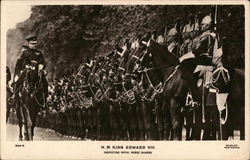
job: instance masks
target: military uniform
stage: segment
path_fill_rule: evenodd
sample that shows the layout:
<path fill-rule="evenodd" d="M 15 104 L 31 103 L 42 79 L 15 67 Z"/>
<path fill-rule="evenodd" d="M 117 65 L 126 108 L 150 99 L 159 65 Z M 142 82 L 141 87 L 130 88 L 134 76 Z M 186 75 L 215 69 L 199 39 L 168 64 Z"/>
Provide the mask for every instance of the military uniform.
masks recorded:
<path fill-rule="evenodd" d="M 198 87 L 202 87 L 204 91 L 204 95 L 202 95 L 205 103 L 203 107 L 204 113 L 203 120 L 205 120 L 204 132 L 203 139 L 216 139 L 216 130 L 218 130 L 219 118 L 219 114 L 218 110 L 226 101 L 226 97 L 225 99 L 226 94 L 222 95 L 219 95 L 220 91 L 216 88 L 212 87 L 214 82 L 212 82 L 213 73 L 215 69 L 222 65 L 221 60 L 222 52 L 220 52 L 221 47 L 218 44 L 218 36 L 216 32 L 211 29 L 211 16 L 205 16 L 201 24 L 203 28 L 203 32 L 193 40 L 193 52 L 197 58 L 198 62 L 198 66 L 195 70 L 196 76 L 197 74 L 199 79 L 198 82 Z M 223 102 L 219 105 L 216 101 L 223 98 Z M 203 82 L 204 88 L 200 82 Z M 225 70 L 227 69 L 222 69 Z"/>
<path fill-rule="evenodd" d="M 14 82 L 16 82 L 16 84 L 15 89 L 19 88 L 19 87 L 23 81 L 26 76 L 27 70 L 28 69 L 42 71 L 45 67 L 46 66 L 45 64 L 44 57 L 41 51 L 37 49 L 28 47 L 25 47 L 25 50 L 23 50 L 22 54 L 18 60 L 17 59 L 17 64 L 15 70 L 15 77 Z M 39 72 L 39 76 L 44 80 L 42 80 L 45 90 L 45 95 L 47 98 L 48 88 L 48 84 L 44 74 L 46 73 L 45 71 L 43 72 Z M 25 39 L 27 40 L 29 44 L 36 44 L 36 37 L 34 36 L 30 36 Z M 32 77 L 27 77 L 28 82 L 31 78 Z"/>
<path fill-rule="evenodd" d="M 166 39 L 168 51 L 175 54 L 177 57 L 178 55 L 179 45 L 177 41 L 178 37 L 178 33 L 176 29 L 177 28 L 174 28 L 170 29 L 167 35 L 167 41 Z"/>
<path fill-rule="evenodd" d="M 214 48 L 214 44 L 216 35 L 213 31 L 209 30 L 208 30 L 204 32 L 199 36 L 197 38 L 194 42 L 193 47 L 193 52 L 196 56 L 200 57 L 200 64 L 205 65 L 212 65 L 212 61 Z M 198 42 L 195 42 L 196 41 Z"/>
<path fill-rule="evenodd" d="M 193 23 L 195 24 L 190 25 L 192 24 L 188 24 L 184 26 L 182 33 L 182 37 L 184 41 L 182 45 L 181 44 L 180 52 L 180 56 L 181 56 L 191 51 L 192 51 L 192 47 L 191 46 L 192 40 L 199 30 L 199 26 L 198 23 Z"/>

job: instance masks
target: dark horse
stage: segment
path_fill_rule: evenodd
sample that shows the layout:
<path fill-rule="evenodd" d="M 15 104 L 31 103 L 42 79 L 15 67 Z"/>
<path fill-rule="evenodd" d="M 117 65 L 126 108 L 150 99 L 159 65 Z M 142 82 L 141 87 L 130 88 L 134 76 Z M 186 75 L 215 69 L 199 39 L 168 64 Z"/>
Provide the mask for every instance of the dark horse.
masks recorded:
<path fill-rule="evenodd" d="M 244 140 L 245 138 L 245 74 L 243 70 L 236 68 L 232 68 L 234 69 L 229 69 L 230 80 L 228 84 L 229 93 L 227 101 L 228 107 L 228 118 L 226 122 L 223 127 L 223 140 L 227 140 L 231 135 L 233 138 L 233 131 L 235 130 L 239 130 L 240 132 L 240 140 Z"/>
<path fill-rule="evenodd" d="M 173 131 L 173 136 L 174 140 L 181 140 L 182 136 L 183 116 L 181 112 L 181 108 L 185 105 L 186 96 L 189 90 L 193 91 L 192 92 L 194 101 L 201 102 L 201 93 L 197 86 L 197 80 L 194 75 L 194 70 L 199 63 L 199 58 L 193 58 L 182 61 L 175 69 L 169 72 L 168 71 L 170 67 L 160 69 L 164 77 L 164 89 L 163 93 L 164 103 L 166 103 L 166 107 L 170 114 L 169 114 L 171 122 L 169 126 L 171 126 Z M 223 139 L 228 139 L 229 136 L 233 136 L 233 130 L 240 130 L 240 139 L 243 140 L 245 135 L 245 127 L 244 129 L 245 115 L 244 102 L 245 98 L 244 91 L 244 71 L 237 69 L 229 69 L 230 80 L 226 86 L 229 94 L 227 99 L 228 107 L 228 119 L 222 127 Z M 154 62 L 156 66 L 163 66 L 171 62 L 176 62 L 176 59 L 161 45 L 151 40 L 150 47 L 150 53 L 152 53 Z M 217 85 L 224 87 L 222 83 Z"/>
<path fill-rule="evenodd" d="M 6 96 L 7 94 L 6 99 L 6 106 L 7 104 L 6 113 L 6 123 L 8 122 L 9 114 L 10 114 L 10 110 L 13 104 L 12 93 L 13 95 L 11 87 L 8 85 L 10 84 L 8 84 L 11 79 L 11 75 L 9 67 L 6 66 Z"/>
<path fill-rule="evenodd" d="M 16 86 L 16 91 L 15 100 L 17 107 L 17 114 L 19 126 L 19 140 L 22 140 L 23 137 L 22 132 L 22 126 L 24 126 L 25 131 L 24 129 L 25 140 L 33 140 L 34 133 L 34 129 L 36 124 L 36 119 L 40 108 L 45 108 L 46 104 L 46 100 L 48 93 L 46 93 L 46 89 L 45 89 L 47 82 L 45 76 L 38 72 L 38 68 L 37 65 L 33 65 L 34 69 L 28 69 L 23 72 L 22 73 L 18 82 Z"/>
<path fill-rule="evenodd" d="M 164 115 L 166 120 L 164 120 L 164 129 L 167 135 L 167 139 L 170 139 L 170 132 L 172 130 L 171 139 L 178 140 L 182 139 L 183 115 L 181 111 L 182 107 L 186 105 L 185 104 L 186 96 L 190 88 L 195 88 L 195 84 L 193 78 L 193 72 L 196 66 L 195 60 L 193 59 L 186 60 L 180 63 L 177 57 L 168 51 L 166 47 L 159 44 L 152 40 L 150 42 L 149 50 L 152 56 L 155 66 L 159 68 L 158 71 L 161 71 L 163 78 L 162 80 L 163 84 L 163 93 L 162 97 L 163 99 L 162 106 L 163 104 Z"/>

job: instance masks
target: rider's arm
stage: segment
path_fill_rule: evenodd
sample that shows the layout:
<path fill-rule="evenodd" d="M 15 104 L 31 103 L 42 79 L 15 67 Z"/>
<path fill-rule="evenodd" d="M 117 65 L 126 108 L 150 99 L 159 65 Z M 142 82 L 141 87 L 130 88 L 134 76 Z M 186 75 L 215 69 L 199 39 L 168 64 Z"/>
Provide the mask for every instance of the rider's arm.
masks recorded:
<path fill-rule="evenodd" d="M 27 61 L 28 53 L 26 50 L 24 53 L 23 51 L 20 57 L 17 61 L 16 63 L 15 70 L 13 78 L 16 78 L 17 80 L 16 76 L 18 75 L 19 76 L 21 71 L 25 68 L 25 64 L 26 64 L 28 60 Z"/>
<path fill-rule="evenodd" d="M 40 68 L 40 70 L 44 70 L 46 66 L 44 59 L 44 57 L 42 53 L 39 61 L 39 63 L 38 61 Z"/>

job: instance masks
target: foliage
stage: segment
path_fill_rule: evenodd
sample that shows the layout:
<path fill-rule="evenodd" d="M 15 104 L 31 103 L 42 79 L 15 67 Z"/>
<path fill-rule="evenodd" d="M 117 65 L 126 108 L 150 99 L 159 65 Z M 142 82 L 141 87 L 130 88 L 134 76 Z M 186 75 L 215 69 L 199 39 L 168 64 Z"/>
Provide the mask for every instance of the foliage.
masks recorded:
<path fill-rule="evenodd" d="M 112 50 L 116 44 L 121 45 L 126 38 L 130 38 L 144 34 L 148 31 L 159 30 L 164 26 L 173 27 L 173 21 L 178 17 L 182 18 L 184 23 L 187 23 L 187 18 L 190 13 L 196 14 L 200 12 L 205 16 L 213 11 L 214 6 L 199 6 L 187 5 L 183 6 L 179 5 L 159 5 L 161 6 L 153 5 L 149 6 L 141 5 L 136 6 L 108 5 L 91 5 L 79 6 L 73 5 L 61 6 L 49 5 L 47 6 L 33 6 L 31 17 L 27 20 L 17 25 L 15 29 L 9 30 L 7 34 L 7 55 L 8 59 L 7 63 L 13 71 L 15 61 L 20 55 L 20 46 L 25 43 L 24 38 L 29 34 L 34 34 L 38 35 L 39 48 L 43 51 L 47 65 L 48 76 L 50 79 L 70 68 L 82 62 L 86 56 L 102 55 L 106 54 Z M 218 6 L 218 30 L 223 38 L 224 48 L 230 63 L 237 67 L 244 67 L 244 30 L 244 6 L 231 6 Z"/>

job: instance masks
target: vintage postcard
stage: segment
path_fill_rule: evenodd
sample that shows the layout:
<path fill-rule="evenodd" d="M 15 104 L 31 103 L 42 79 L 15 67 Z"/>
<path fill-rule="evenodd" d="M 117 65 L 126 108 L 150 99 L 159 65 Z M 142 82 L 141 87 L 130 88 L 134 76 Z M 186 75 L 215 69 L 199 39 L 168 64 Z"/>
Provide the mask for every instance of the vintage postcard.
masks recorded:
<path fill-rule="evenodd" d="M 249 1 L 243 1 L 99 1 L 61 1 L 37 0 L 14 1 L 2 0 L 1 5 L 1 105 L 1 159 L 241 159 L 250 159 L 249 132 Z"/>

